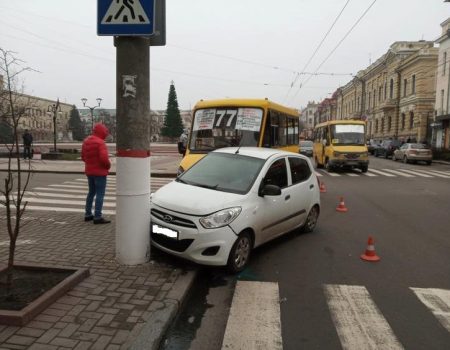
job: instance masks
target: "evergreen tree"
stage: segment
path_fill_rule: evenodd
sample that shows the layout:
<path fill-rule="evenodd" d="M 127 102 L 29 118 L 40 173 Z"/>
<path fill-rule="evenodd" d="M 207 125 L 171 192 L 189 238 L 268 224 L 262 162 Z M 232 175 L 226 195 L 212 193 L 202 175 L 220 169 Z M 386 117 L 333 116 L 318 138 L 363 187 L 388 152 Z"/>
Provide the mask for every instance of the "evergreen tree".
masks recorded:
<path fill-rule="evenodd" d="M 69 124 L 69 129 L 72 131 L 73 139 L 77 141 L 82 141 L 86 136 L 85 134 L 83 125 L 80 117 L 79 112 L 75 105 L 74 104 L 70 113 Z"/>
<path fill-rule="evenodd" d="M 178 138 L 183 132 L 183 125 L 178 105 L 177 97 L 174 84 L 172 80 L 170 87 L 168 98 L 166 113 L 164 122 L 164 126 L 161 131 L 162 135 L 168 137 L 173 140 L 174 138 Z"/>

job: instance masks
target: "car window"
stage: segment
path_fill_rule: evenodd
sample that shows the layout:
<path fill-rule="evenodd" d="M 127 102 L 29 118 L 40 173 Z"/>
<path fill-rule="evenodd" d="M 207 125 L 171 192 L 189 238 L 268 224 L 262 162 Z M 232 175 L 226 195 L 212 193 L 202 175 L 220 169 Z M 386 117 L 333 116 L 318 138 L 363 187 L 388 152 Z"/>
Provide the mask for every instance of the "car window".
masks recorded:
<path fill-rule="evenodd" d="M 399 148 L 403 149 L 407 149 L 408 147 L 408 145 L 406 144 L 403 145 Z"/>
<path fill-rule="evenodd" d="M 244 194 L 248 192 L 259 174 L 265 160 L 238 154 L 226 154 L 211 152 L 184 173 L 178 177 L 176 181 L 185 183 L 189 185 L 208 188 L 219 191 L 235 193 L 240 194 Z"/>
<path fill-rule="evenodd" d="M 307 161 L 301 158 L 294 157 L 288 157 L 291 172 L 292 180 L 292 184 L 300 183 L 301 182 L 306 181 L 311 175 L 311 171 Z"/>
<path fill-rule="evenodd" d="M 287 172 L 286 163 L 284 158 L 275 161 L 270 167 L 267 172 L 265 177 L 264 178 L 264 184 L 270 184 L 280 186 L 278 187 L 283 188 L 287 187 Z"/>

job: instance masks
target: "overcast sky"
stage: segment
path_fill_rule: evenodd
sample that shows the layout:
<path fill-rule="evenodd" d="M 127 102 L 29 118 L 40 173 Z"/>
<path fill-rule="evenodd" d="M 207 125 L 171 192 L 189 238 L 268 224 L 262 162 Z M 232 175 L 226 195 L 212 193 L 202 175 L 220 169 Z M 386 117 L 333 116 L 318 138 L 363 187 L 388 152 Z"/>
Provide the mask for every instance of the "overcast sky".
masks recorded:
<path fill-rule="evenodd" d="M 199 99 L 238 97 L 265 98 L 296 108 L 304 106 L 311 100 L 319 101 L 328 96 L 351 79 L 351 75 L 366 67 L 386 52 L 391 44 L 396 41 L 434 40 L 441 35 L 441 23 L 450 16 L 450 4 L 440 0 L 186 0 L 167 0 L 167 46 L 150 48 L 151 86 L 150 105 L 152 109 L 166 109 L 170 81 L 174 81 L 180 109 L 191 109 Z M 62 101 L 82 107 L 81 98 L 86 97 L 89 105 L 95 105 L 97 96 L 103 98 L 102 107 L 115 109 L 115 50 L 112 37 L 100 37 L 96 35 L 97 0 L 0 0 L 0 48 L 15 51 L 17 56 L 40 73 L 30 72 L 24 74 L 26 93 L 55 100 L 58 96 Z M 341 15 L 314 57 L 311 57 L 342 10 Z M 363 17 L 338 48 L 334 49 L 361 16 Z M 297 72 L 312 72 L 332 74 L 309 77 Z"/>

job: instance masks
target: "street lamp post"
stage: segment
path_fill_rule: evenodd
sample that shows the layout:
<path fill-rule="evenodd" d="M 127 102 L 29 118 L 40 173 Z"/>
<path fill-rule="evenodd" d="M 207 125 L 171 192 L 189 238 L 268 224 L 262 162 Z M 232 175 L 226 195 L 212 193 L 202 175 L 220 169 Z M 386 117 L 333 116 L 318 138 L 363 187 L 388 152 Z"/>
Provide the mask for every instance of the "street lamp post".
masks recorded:
<path fill-rule="evenodd" d="M 89 108 L 90 112 L 91 120 L 91 132 L 92 132 L 94 124 L 94 117 L 93 113 L 94 109 L 100 107 L 100 106 L 102 99 L 103 98 L 97 98 L 96 100 L 98 104 L 97 106 L 91 107 L 86 105 L 87 99 L 88 98 L 82 98 L 81 100 L 83 104 L 83 106 Z"/>
<path fill-rule="evenodd" d="M 54 149 L 55 154 L 56 152 L 56 121 L 57 113 L 60 112 L 61 112 L 61 107 L 59 102 L 59 98 L 58 97 L 56 104 L 50 105 L 48 107 L 48 112 L 52 113 L 53 115 L 53 133 Z"/>

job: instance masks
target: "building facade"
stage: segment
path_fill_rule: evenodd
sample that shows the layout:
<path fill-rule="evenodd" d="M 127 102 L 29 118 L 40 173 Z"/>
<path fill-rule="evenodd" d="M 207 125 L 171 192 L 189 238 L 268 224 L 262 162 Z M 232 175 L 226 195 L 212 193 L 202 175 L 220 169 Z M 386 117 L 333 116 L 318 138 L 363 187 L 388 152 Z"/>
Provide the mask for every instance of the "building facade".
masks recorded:
<path fill-rule="evenodd" d="M 338 119 L 358 119 L 367 121 L 367 135 L 369 139 L 381 140 L 389 138 L 422 142 L 431 142 L 431 130 L 429 126 L 433 116 L 435 96 L 435 73 L 438 56 L 438 50 L 431 41 L 425 41 L 407 42 L 403 41 L 393 43 L 385 54 L 367 68 L 359 72 L 351 81 L 336 92 L 337 98 L 337 111 Z"/>
<path fill-rule="evenodd" d="M 301 127 L 300 134 L 300 138 L 303 139 L 311 139 L 312 137 L 314 128 L 316 124 L 315 119 L 315 117 L 317 110 L 319 104 L 313 101 L 309 101 L 306 107 L 301 111 L 300 118 L 300 126 L 304 128 L 302 129 Z"/>
<path fill-rule="evenodd" d="M 436 148 L 450 150 L 450 63 L 450 18 L 449 18 L 441 24 L 442 30 L 442 34 L 436 41 L 439 46 L 439 56 L 436 73 L 436 92 L 435 111 L 433 120 L 431 124 L 432 132 L 432 145 Z"/>

